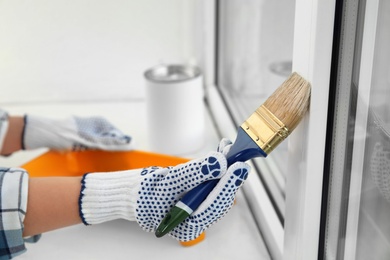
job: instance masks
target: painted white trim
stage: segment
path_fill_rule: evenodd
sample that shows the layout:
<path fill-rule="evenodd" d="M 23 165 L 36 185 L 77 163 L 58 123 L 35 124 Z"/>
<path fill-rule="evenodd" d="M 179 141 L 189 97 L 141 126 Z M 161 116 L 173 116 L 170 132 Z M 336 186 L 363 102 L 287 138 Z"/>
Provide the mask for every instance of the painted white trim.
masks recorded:
<path fill-rule="evenodd" d="M 275 180 L 275 181 L 278 186 L 279 190 L 281 190 L 282 194 L 285 195 L 286 184 L 285 177 L 280 168 L 278 165 L 279 162 L 275 160 L 267 160 L 267 166 L 271 169 L 270 171 L 272 172 L 272 176 Z M 285 203 L 283 208 L 281 208 L 282 214 L 284 216 Z M 283 203 L 285 202 L 283 199 Z"/>
<path fill-rule="evenodd" d="M 244 192 L 255 219 L 260 228 L 260 232 L 266 243 L 273 259 L 277 260 L 282 259 L 283 255 L 284 229 L 278 218 L 277 214 L 273 205 L 272 204 L 263 184 L 259 178 L 259 174 L 254 168 L 252 163 L 250 163 L 252 168 L 251 173 L 248 178 L 248 182 L 243 187 Z M 269 171 L 266 172 L 262 167 L 262 174 L 273 174 Z"/>
<path fill-rule="evenodd" d="M 261 181 L 254 167 L 252 167 L 251 172 L 245 184 L 242 188 L 246 196 L 247 201 L 254 215 L 254 217 L 261 230 L 261 234 L 265 241 L 271 254 L 273 259 L 282 259 L 284 235 L 283 227 L 279 220 L 276 212 L 262 182 Z M 213 115 L 218 115 L 215 120 L 222 137 L 226 137 L 234 141 L 237 134 L 237 126 L 234 125 L 220 96 L 215 86 L 209 86 L 209 93 L 208 97 L 210 109 Z M 263 171 L 267 171 L 267 167 L 262 169 L 263 174 L 270 174 L 272 173 Z M 253 165 L 249 162 L 251 166 Z"/>
<path fill-rule="evenodd" d="M 290 259 L 308 260 L 317 259 L 318 254 L 323 176 L 327 116 L 333 33 L 335 6 L 335 0 L 324 1 L 318 0 L 296 0 L 293 60 L 293 69 L 311 82 L 312 88 L 310 111 L 307 116 L 290 137 L 289 144 L 289 157 L 288 168 L 291 172 L 287 175 L 286 188 L 286 207 L 284 251 L 284 259 Z"/>
<path fill-rule="evenodd" d="M 355 123 L 355 128 L 351 175 L 351 180 L 350 184 L 348 208 L 345 246 L 344 259 L 355 259 L 358 231 L 359 216 L 361 197 L 361 191 L 363 175 L 365 145 L 366 141 L 366 134 L 369 103 L 373 68 L 376 33 L 379 5 L 379 0 L 366 1 L 366 6 L 364 23 L 362 49 L 360 70 L 359 77 L 359 87 L 357 105 L 357 111 L 358 111 Z"/>

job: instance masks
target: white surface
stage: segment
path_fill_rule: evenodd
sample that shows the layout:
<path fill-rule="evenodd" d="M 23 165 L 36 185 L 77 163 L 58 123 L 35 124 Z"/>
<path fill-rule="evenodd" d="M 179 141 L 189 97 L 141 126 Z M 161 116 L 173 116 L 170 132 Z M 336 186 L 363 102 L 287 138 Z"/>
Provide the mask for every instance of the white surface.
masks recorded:
<path fill-rule="evenodd" d="M 228 259 L 269 259 L 261 249 L 261 246 L 255 246 L 255 242 L 258 241 L 257 235 L 253 231 L 253 227 L 245 223 L 249 220 L 248 215 L 241 210 L 238 205 L 245 206 L 241 196 L 238 197 L 237 203 L 230 214 L 216 225 L 206 231 L 206 239 L 201 243 L 192 247 L 183 247 L 176 241 L 169 237 L 164 237 L 160 239 L 155 238 L 154 233 L 147 233 L 141 230 L 137 223 L 120 220 L 88 227 L 81 225 L 75 226 L 58 231 L 44 234 L 39 242 L 28 246 L 28 252 L 20 257 L 22 259 L 54 259 L 58 260 L 67 259 L 144 259 Z"/>
<path fill-rule="evenodd" d="M 0 85 L 9 90 L 0 96 L 0 102 L 40 101 L 45 100 L 103 100 L 144 97 L 143 71 L 160 63 L 187 63 L 195 61 L 195 14 L 196 0 L 161 0 L 118 0 L 114 1 L 96 0 L 79 0 L 75 1 L 59 0 L 37 0 L 33 2 L 21 0 L 0 0 Z"/>
<path fill-rule="evenodd" d="M 119 220 L 89 227 L 79 225 L 43 234 L 42 239 L 36 244 L 28 245 L 28 252 L 20 256 L 19 259 L 59 260 L 64 259 L 133 259 L 190 259 L 243 259 L 247 260 L 256 259 L 269 259 L 268 254 L 245 200 L 240 191 L 237 197 L 237 202 L 228 215 L 217 224 L 206 231 L 206 240 L 193 247 L 183 247 L 176 241 L 169 237 L 164 237 L 160 239 L 155 238 L 154 234 L 143 232 L 136 223 Z M 148 150 L 148 146 L 145 130 L 146 125 L 145 116 L 145 102 L 114 102 L 112 103 L 79 103 L 27 105 L 22 106 L 10 105 L 1 107 L 13 114 L 24 114 L 25 112 L 54 117 L 62 117 L 74 114 L 79 116 L 96 115 L 101 115 L 105 117 L 125 132 L 130 134 L 137 142 L 139 149 Z M 206 124 L 208 131 L 206 138 L 206 145 L 200 150 L 195 153 L 186 155 L 183 157 L 195 157 L 202 156 L 207 152 L 215 149 L 219 139 L 209 117 L 206 112 Z M 20 152 L 10 157 L 0 159 L 0 166 L 18 166 L 29 157 L 28 152 Z M 36 151 L 35 154 L 43 151 Z"/>
<path fill-rule="evenodd" d="M 310 260 L 317 259 L 318 255 L 319 236 L 321 212 L 322 185 L 326 130 L 331 59 L 335 1 L 327 1 L 297 0 L 296 5 L 294 33 L 293 71 L 297 72 L 310 82 L 312 86 L 310 110 L 307 116 L 293 132 L 289 139 L 289 149 L 288 166 L 289 172 L 286 182 L 286 205 L 284 259 Z"/>

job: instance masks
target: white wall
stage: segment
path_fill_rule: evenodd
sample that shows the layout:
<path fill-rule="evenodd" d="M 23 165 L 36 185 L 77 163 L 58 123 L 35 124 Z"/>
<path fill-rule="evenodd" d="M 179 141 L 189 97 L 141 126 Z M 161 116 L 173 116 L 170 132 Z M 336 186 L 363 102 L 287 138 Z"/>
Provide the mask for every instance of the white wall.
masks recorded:
<path fill-rule="evenodd" d="M 138 99 L 144 97 L 143 80 L 143 72 L 148 68 L 163 62 L 194 62 L 195 57 L 194 44 L 194 12 L 195 0 L 188 1 L 176 0 L 49 0 L 0 0 L 0 103 L 96 100 L 111 100 Z"/>

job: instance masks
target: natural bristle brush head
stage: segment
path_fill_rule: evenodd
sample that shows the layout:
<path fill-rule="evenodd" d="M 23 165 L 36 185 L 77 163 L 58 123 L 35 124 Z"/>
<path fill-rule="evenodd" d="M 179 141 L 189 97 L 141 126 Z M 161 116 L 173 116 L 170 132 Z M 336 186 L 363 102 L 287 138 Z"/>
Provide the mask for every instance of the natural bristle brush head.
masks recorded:
<path fill-rule="evenodd" d="M 286 125 L 290 132 L 296 127 L 308 109 L 309 108 L 311 89 L 310 83 L 298 74 L 299 73 L 293 72 L 290 76 L 279 88 L 275 90 L 275 91 L 263 104 L 270 112 Z"/>
<path fill-rule="evenodd" d="M 293 73 L 248 119 L 240 126 L 256 144 L 267 154 L 271 152 L 293 131 L 309 108 L 310 94 L 311 94 L 309 81 L 307 81 L 297 73 Z"/>

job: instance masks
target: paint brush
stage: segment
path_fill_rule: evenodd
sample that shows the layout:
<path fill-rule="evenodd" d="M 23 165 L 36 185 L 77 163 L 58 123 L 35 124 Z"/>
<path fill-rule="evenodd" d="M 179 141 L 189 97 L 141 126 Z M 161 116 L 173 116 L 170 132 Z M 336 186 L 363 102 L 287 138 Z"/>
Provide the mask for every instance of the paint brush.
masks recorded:
<path fill-rule="evenodd" d="M 238 133 L 235 141 L 226 156 L 228 165 L 229 166 L 238 161 L 245 161 L 257 157 L 265 157 L 277 147 L 296 127 L 308 109 L 311 89 L 309 82 L 298 74 L 294 72 L 290 76 L 238 129 Z M 218 180 L 210 180 L 199 185 L 184 195 L 182 199 L 174 206 L 161 222 L 155 233 L 156 237 L 162 237 L 178 225 L 194 211 L 205 199 L 218 182 Z"/>

